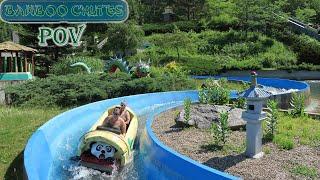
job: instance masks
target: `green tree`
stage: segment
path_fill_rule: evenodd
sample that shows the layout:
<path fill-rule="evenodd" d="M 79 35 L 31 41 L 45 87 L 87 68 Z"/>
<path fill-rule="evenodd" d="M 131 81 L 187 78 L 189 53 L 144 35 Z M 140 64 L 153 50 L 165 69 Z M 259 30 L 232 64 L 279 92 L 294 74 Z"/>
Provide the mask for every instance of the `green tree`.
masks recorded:
<path fill-rule="evenodd" d="M 168 46 L 175 49 L 178 57 L 178 60 L 180 60 L 180 49 L 181 47 L 187 45 L 185 44 L 191 43 L 191 39 L 189 38 L 187 33 L 182 32 L 176 28 L 172 34 L 166 34 L 168 35 L 167 38 Z"/>
<path fill-rule="evenodd" d="M 111 24 L 107 32 L 108 42 L 106 45 L 107 49 L 113 52 L 114 53 L 119 52 L 119 51 L 125 55 L 125 51 L 128 50 L 132 50 L 136 48 L 141 44 L 143 32 L 141 28 L 136 25 L 132 23 L 124 23 L 120 24 Z"/>
<path fill-rule="evenodd" d="M 273 3 L 272 0 L 235 0 L 236 8 L 237 6 L 236 13 L 240 23 L 240 27 L 247 33 L 249 31 L 261 31 L 265 33 L 266 33 L 270 25 L 274 23 L 275 19 L 279 17 L 275 17 L 275 12 L 278 12 L 279 7 L 277 3 Z"/>

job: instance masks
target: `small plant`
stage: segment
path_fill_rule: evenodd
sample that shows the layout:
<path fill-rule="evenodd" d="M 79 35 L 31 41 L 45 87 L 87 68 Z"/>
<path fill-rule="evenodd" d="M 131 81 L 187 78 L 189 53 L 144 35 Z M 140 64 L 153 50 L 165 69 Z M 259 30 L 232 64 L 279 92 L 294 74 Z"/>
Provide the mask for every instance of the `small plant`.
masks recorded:
<path fill-rule="evenodd" d="M 309 167 L 304 165 L 298 165 L 294 167 L 291 171 L 293 174 L 300 175 L 313 179 L 316 179 L 317 175 L 317 169 L 313 167 Z"/>
<path fill-rule="evenodd" d="M 185 99 L 184 102 L 184 113 L 185 111 L 184 115 L 184 119 L 186 123 L 187 122 L 190 120 L 191 104 L 192 103 L 191 99 L 187 98 L 189 99 Z"/>
<path fill-rule="evenodd" d="M 245 109 L 246 105 L 246 99 L 242 97 L 239 98 L 235 101 L 234 106 L 237 108 Z"/>
<path fill-rule="evenodd" d="M 228 125 L 228 121 L 229 113 L 227 112 L 223 112 L 221 113 L 220 114 L 220 118 L 218 123 L 213 123 L 211 127 L 211 132 L 215 142 L 215 144 L 220 145 L 221 143 L 223 147 L 226 144 L 228 136 L 229 136 L 230 130 L 229 126 Z"/>
<path fill-rule="evenodd" d="M 266 128 L 267 138 L 268 136 L 271 140 L 275 135 L 276 131 L 279 117 L 278 104 L 276 101 L 270 100 L 269 100 L 267 104 L 268 111 L 269 109 L 268 116 L 266 122 Z"/>
<path fill-rule="evenodd" d="M 270 154 L 271 152 L 271 151 L 270 147 L 265 147 L 264 149 L 263 147 L 263 152 L 266 154 Z"/>
<path fill-rule="evenodd" d="M 202 104 L 207 104 L 208 102 L 207 94 L 205 88 L 201 88 L 199 92 L 199 102 Z"/>
<path fill-rule="evenodd" d="M 292 108 L 291 113 L 292 116 L 295 117 L 300 117 L 304 116 L 305 112 L 304 114 L 305 106 L 305 96 L 302 94 L 293 93 L 290 104 Z"/>

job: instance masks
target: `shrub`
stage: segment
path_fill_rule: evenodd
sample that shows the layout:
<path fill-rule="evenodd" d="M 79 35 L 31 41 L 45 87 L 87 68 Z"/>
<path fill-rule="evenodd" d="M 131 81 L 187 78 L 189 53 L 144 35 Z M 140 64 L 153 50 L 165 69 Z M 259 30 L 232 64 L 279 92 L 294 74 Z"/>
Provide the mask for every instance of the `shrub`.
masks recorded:
<path fill-rule="evenodd" d="M 229 114 L 228 112 L 224 112 L 220 113 L 220 118 L 218 122 L 217 123 L 213 123 L 211 127 L 211 132 L 215 142 L 215 144 L 220 145 L 222 144 L 224 147 L 225 143 L 226 145 L 227 139 L 230 133 L 230 129 L 228 124 L 228 120 Z"/>
<path fill-rule="evenodd" d="M 209 99 L 209 103 L 220 105 L 223 105 L 229 103 L 230 97 L 230 91 L 222 87 L 215 86 L 210 88 L 209 87 L 207 94 L 208 92 Z"/>
<path fill-rule="evenodd" d="M 291 38 L 293 38 L 293 42 L 292 47 L 295 52 L 297 52 L 299 58 L 299 62 L 302 63 L 302 62 L 306 63 L 310 63 L 320 65 L 320 62 L 318 61 L 320 58 L 320 50 L 319 52 L 320 46 L 320 42 L 306 35 L 302 35 L 298 36 L 299 35 L 295 35 Z"/>
<path fill-rule="evenodd" d="M 304 113 L 305 109 L 305 96 L 302 94 L 293 93 L 292 96 L 290 103 L 290 104 L 292 108 L 291 112 L 290 112 L 293 117 L 299 117 L 304 116 L 305 112 Z"/>
<path fill-rule="evenodd" d="M 229 103 L 230 99 L 230 90 L 220 86 L 217 80 L 208 79 L 205 83 L 203 87 L 200 89 L 199 94 L 199 98 L 201 103 L 209 103 L 217 105 L 223 105 Z M 227 83 L 225 82 L 224 82 L 225 84 Z M 223 79 L 222 81 L 224 81 Z"/>
<path fill-rule="evenodd" d="M 87 73 L 83 67 L 70 67 L 70 65 L 71 65 L 78 62 L 82 62 L 89 66 L 90 69 L 91 67 L 91 72 L 103 72 L 104 70 L 104 63 L 101 59 L 90 57 L 84 57 L 81 56 L 77 57 L 69 57 L 61 59 L 51 67 L 50 73 L 56 75 L 63 75 L 72 74 L 83 73 Z"/>
<path fill-rule="evenodd" d="M 12 105 L 18 105 L 50 106 L 69 107 L 78 106 L 106 99 L 114 98 L 123 96 L 139 94 L 155 92 L 170 91 L 192 89 L 196 88 L 191 79 L 186 77 L 178 76 L 172 73 L 161 73 L 157 76 L 138 79 L 131 78 L 128 74 L 123 73 L 107 74 L 84 74 L 80 76 L 72 74 L 64 76 L 51 76 L 45 79 L 38 79 L 21 84 L 9 86 L 4 91 L 11 97 Z"/>
<path fill-rule="evenodd" d="M 185 122 L 188 122 L 190 119 L 190 117 L 191 113 L 190 115 L 191 111 L 191 102 L 192 104 L 191 99 L 187 98 L 189 99 L 185 99 L 184 102 L 184 118 Z"/>
<path fill-rule="evenodd" d="M 267 137 L 271 138 L 272 140 L 275 135 L 277 127 L 279 115 L 278 108 L 278 103 L 275 101 L 269 100 L 267 104 L 268 112 L 269 110 L 266 122 L 266 129 Z"/>

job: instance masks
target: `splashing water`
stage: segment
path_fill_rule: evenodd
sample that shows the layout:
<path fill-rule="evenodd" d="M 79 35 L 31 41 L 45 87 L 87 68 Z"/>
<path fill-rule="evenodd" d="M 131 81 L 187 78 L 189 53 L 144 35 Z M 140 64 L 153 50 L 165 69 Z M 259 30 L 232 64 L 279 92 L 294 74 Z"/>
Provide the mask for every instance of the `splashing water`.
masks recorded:
<path fill-rule="evenodd" d="M 70 158 L 76 156 L 77 148 L 81 138 L 80 136 L 87 132 L 83 129 L 79 129 L 77 133 L 70 134 L 64 133 L 64 142 L 59 142 L 58 149 L 59 149 L 58 154 L 56 154 L 50 174 L 50 179 L 88 180 L 100 180 L 111 179 L 109 180 L 118 179 L 128 180 L 143 179 L 147 179 L 144 175 L 143 169 L 144 163 L 144 158 L 140 152 L 139 145 L 145 131 L 145 125 L 147 118 L 154 113 L 159 110 L 177 106 L 182 104 L 182 102 L 173 102 L 162 104 L 156 104 L 147 108 L 139 109 L 139 125 L 135 146 L 135 150 L 130 158 L 134 160 L 119 171 L 115 167 L 113 172 L 109 174 L 102 172 L 89 168 L 82 166 L 78 162 L 70 160 Z"/>

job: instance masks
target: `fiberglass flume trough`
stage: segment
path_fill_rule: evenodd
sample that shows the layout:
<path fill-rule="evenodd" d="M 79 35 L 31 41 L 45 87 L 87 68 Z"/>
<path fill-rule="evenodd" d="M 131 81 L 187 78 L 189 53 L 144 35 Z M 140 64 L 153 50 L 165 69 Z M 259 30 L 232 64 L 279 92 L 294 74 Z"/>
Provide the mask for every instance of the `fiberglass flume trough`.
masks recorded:
<path fill-rule="evenodd" d="M 30 180 L 63 179 L 63 168 L 72 156 L 76 155 L 77 146 L 82 135 L 86 133 L 108 107 L 118 104 L 125 99 L 131 108 L 138 116 L 142 116 L 148 114 L 149 119 L 148 123 L 150 124 L 153 116 L 162 111 L 182 105 L 184 98 L 191 98 L 194 103 L 198 101 L 198 91 L 183 91 L 181 92 L 173 92 L 157 93 L 138 95 L 107 100 L 86 105 L 66 112 L 54 118 L 38 129 L 29 140 L 24 152 L 24 164 L 26 175 Z M 140 147 L 140 155 L 143 160 L 140 179 L 175 179 L 178 177 L 183 177 L 187 179 L 194 177 L 197 171 L 197 178 L 226 179 L 238 179 L 230 175 L 204 166 L 184 156 L 180 155 L 167 147 L 161 144 L 153 134 L 148 134 L 152 132 L 148 125 L 146 132 L 147 134 L 141 136 Z"/>
<path fill-rule="evenodd" d="M 86 105 L 63 113 L 54 118 L 42 126 L 32 135 L 27 144 L 24 153 L 24 164 L 26 177 L 31 180 L 60 179 L 68 178 L 64 174 L 64 167 L 68 165 L 71 157 L 76 155 L 77 147 L 81 138 L 98 119 L 107 108 L 118 104 L 124 100 L 128 103 L 132 110 L 139 116 L 147 116 L 147 123 L 144 132 L 140 136 L 139 158 L 143 161 L 139 164 L 138 171 L 138 175 L 139 179 L 175 179 L 179 178 L 190 179 L 238 179 L 238 178 L 203 165 L 187 157 L 180 154 L 166 146 L 158 140 L 152 131 L 151 126 L 154 116 L 169 109 L 179 106 L 183 104 L 184 99 L 189 98 L 194 102 L 198 102 L 198 91 L 182 91 L 180 92 L 170 92 L 146 94 L 125 97 L 107 100 Z M 287 80 L 274 79 L 270 82 L 265 78 L 259 78 L 257 83 L 282 87 L 288 85 L 302 92 L 307 91 L 310 87 L 305 83 Z M 249 80 L 249 78 L 230 78 L 230 80 Z M 232 92 L 231 97 L 236 97 L 235 92 Z"/>

